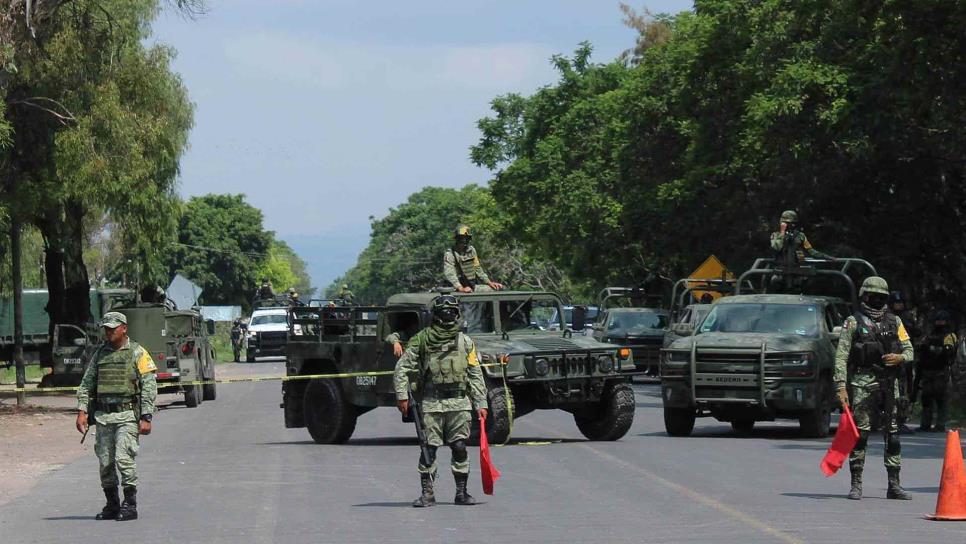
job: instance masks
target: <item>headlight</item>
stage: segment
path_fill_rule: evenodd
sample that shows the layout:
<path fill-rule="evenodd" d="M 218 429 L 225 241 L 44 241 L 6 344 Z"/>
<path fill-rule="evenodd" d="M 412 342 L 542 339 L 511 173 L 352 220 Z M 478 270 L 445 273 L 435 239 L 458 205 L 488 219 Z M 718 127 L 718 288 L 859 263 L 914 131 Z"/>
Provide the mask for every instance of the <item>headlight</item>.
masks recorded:
<path fill-rule="evenodd" d="M 631 350 L 632 349 L 624 347 L 626 348 L 620 348 L 618 351 L 618 355 L 622 360 L 626 360 L 627 359 L 631 356 Z"/>
<path fill-rule="evenodd" d="M 611 373 L 614 369 L 614 359 L 608 355 L 598 356 L 598 367 L 601 373 Z"/>
<path fill-rule="evenodd" d="M 812 353 L 808 352 L 809 353 L 787 354 L 782 360 L 782 366 L 784 367 L 803 368 L 809 366 L 814 357 Z"/>
<path fill-rule="evenodd" d="M 690 358 L 690 353 L 686 351 L 664 351 L 662 354 L 663 361 L 667 363 L 684 363 L 689 362 Z"/>
<path fill-rule="evenodd" d="M 550 364 L 548 360 L 543 358 L 537 358 L 534 363 L 534 369 L 537 375 L 543 376 L 549 373 L 550 368 Z"/>

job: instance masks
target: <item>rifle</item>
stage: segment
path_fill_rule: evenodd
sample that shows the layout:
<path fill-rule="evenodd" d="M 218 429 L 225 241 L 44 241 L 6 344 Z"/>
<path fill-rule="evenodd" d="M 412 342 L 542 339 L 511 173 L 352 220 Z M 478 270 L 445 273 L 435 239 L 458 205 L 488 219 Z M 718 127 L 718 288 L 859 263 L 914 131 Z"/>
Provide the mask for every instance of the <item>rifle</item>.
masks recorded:
<path fill-rule="evenodd" d="M 411 379 L 407 385 L 407 389 L 409 397 L 409 405 L 410 415 L 413 419 L 421 451 L 422 465 L 428 468 L 432 464 L 428 441 L 423 424 L 423 414 L 418 400 L 414 397 Z"/>
<path fill-rule="evenodd" d="M 87 405 L 87 422 L 88 426 L 82 436 L 80 443 L 83 444 L 90 429 L 90 428 L 96 424 L 94 416 L 94 410 L 96 407 L 95 401 L 97 394 L 96 380 L 95 384 L 90 393 Z"/>

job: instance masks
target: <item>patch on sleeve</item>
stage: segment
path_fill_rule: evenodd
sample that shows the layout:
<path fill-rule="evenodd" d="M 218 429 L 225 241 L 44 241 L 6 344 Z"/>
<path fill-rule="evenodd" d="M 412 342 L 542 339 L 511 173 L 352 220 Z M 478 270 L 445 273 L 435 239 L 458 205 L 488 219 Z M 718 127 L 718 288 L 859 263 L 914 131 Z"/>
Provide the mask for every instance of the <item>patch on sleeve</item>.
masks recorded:
<path fill-rule="evenodd" d="M 474 256 L 473 261 L 474 266 L 480 266 L 480 261 L 478 257 L 476 256 Z"/>
<path fill-rule="evenodd" d="M 153 360 L 147 351 L 147 350 L 142 349 L 142 355 L 138 360 L 137 365 L 139 373 L 143 375 L 148 373 L 157 371 L 157 368 Z"/>
<path fill-rule="evenodd" d="M 807 238 L 803 235 L 802 236 L 802 247 L 807 250 L 811 250 L 812 248 L 811 244 L 810 243 Z"/>
<path fill-rule="evenodd" d="M 475 346 L 469 353 L 467 363 L 469 366 L 479 366 L 479 363 Z"/>
<path fill-rule="evenodd" d="M 956 345 L 958 341 L 956 334 L 950 333 L 944 337 L 944 347 L 951 347 Z"/>
<path fill-rule="evenodd" d="M 898 339 L 902 342 L 906 342 L 910 340 L 909 335 L 901 321 L 898 324 Z"/>

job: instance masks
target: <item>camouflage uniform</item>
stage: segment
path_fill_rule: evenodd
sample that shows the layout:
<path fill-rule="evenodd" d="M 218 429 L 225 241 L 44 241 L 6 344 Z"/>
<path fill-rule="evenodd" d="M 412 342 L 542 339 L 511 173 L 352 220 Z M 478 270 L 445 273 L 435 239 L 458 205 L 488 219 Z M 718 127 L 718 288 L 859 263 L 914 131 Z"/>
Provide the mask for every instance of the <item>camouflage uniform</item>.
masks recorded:
<path fill-rule="evenodd" d="M 921 391 L 922 401 L 921 430 L 928 431 L 932 428 L 934 409 L 936 417 L 936 431 L 944 431 L 947 417 L 947 392 L 950 375 L 950 368 L 952 364 L 958 340 L 957 336 L 953 333 L 934 333 L 927 337 L 922 347 L 917 372 L 917 380 Z"/>
<path fill-rule="evenodd" d="M 398 400 L 408 400 L 407 388 L 412 376 L 417 376 L 414 388 L 423 390 L 420 406 L 424 413 L 423 423 L 426 431 L 428 444 L 434 449 L 446 444 L 452 447 L 468 438 L 472 419 L 471 409 L 487 409 L 486 388 L 473 340 L 460 332 L 454 342 L 435 350 L 422 346 L 427 340 L 428 331 L 437 326 L 433 326 L 416 334 L 409 342 L 404 353 L 395 366 L 394 385 Z M 465 474 L 469 473 L 469 462 L 464 452 L 460 456 L 455 451 L 451 461 L 451 472 Z M 418 471 L 422 474 L 434 474 L 436 470 L 435 458 L 426 466 L 421 457 Z M 449 377 L 458 381 L 454 384 L 441 384 L 436 382 L 448 379 L 435 369 L 442 369 L 443 374 L 454 370 L 461 375 Z"/>
<path fill-rule="evenodd" d="M 490 279 L 483 268 L 474 247 L 470 244 L 464 251 L 460 252 L 456 248 L 452 248 L 444 254 L 443 265 L 443 273 L 446 280 L 456 289 L 463 287 L 470 287 L 477 291 L 489 290 Z"/>
<path fill-rule="evenodd" d="M 340 289 L 337 295 L 337 298 L 343 301 L 344 304 L 352 304 L 354 300 L 354 295 L 345 283 Z"/>
<path fill-rule="evenodd" d="M 781 256 L 785 266 L 791 266 L 803 262 L 807 256 L 817 259 L 833 259 L 833 257 L 813 249 L 804 232 L 794 226 L 798 221 L 798 214 L 792 210 L 787 210 L 781 214 L 781 221 L 789 227 L 783 235 L 780 231 L 776 231 L 771 234 L 770 244 L 772 249 Z"/>
<path fill-rule="evenodd" d="M 131 378 L 136 380 L 139 393 L 134 402 L 119 396 L 96 394 L 94 416 L 96 428 L 95 452 L 99 461 L 101 485 L 106 489 L 116 489 L 120 473 L 120 485 L 125 488 L 136 488 L 138 481 L 135 460 L 139 445 L 138 421 L 141 415 L 154 413 L 157 393 L 156 366 L 148 352 L 132 340 L 123 347 L 115 351 L 110 344 L 105 342 L 94 353 L 86 369 L 77 393 L 79 410 L 87 411 L 92 392 L 96 392 L 99 366 L 122 360 L 130 362 Z M 111 405 L 137 404 L 125 410 L 112 411 Z"/>

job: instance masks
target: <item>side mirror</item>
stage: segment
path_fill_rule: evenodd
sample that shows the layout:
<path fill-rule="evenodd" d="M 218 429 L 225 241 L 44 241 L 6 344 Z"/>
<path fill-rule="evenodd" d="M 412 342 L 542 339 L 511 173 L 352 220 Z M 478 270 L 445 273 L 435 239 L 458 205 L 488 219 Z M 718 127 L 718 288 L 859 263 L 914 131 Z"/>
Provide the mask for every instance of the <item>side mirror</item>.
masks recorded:
<path fill-rule="evenodd" d="M 587 308 L 582 306 L 576 306 L 573 308 L 572 319 L 572 324 L 571 328 L 575 331 L 580 331 L 584 329 L 586 325 L 586 318 Z"/>
<path fill-rule="evenodd" d="M 671 327 L 672 332 L 679 336 L 689 336 L 693 335 L 694 330 L 691 324 L 687 323 L 677 323 Z"/>
<path fill-rule="evenodd" d="M 79 337 L 74 339 L 73 342 L 74 345 L 79 347 L 82 346 L 86 346 L 87 344 L 87 339 L 83 337 Z"/>
<path fill-rule="evenodd" d="M 843 328 L 842 326 L 835 326 L 830 333 L 831 338 L 836 341 L 839 339 Z"/>
<path fill-rule="evenodd" d="M 206 320 L 207 334 L 210 335 L 214 335 L 216 331 L 215 330 L 215 321 L 210 319 Z"/>

